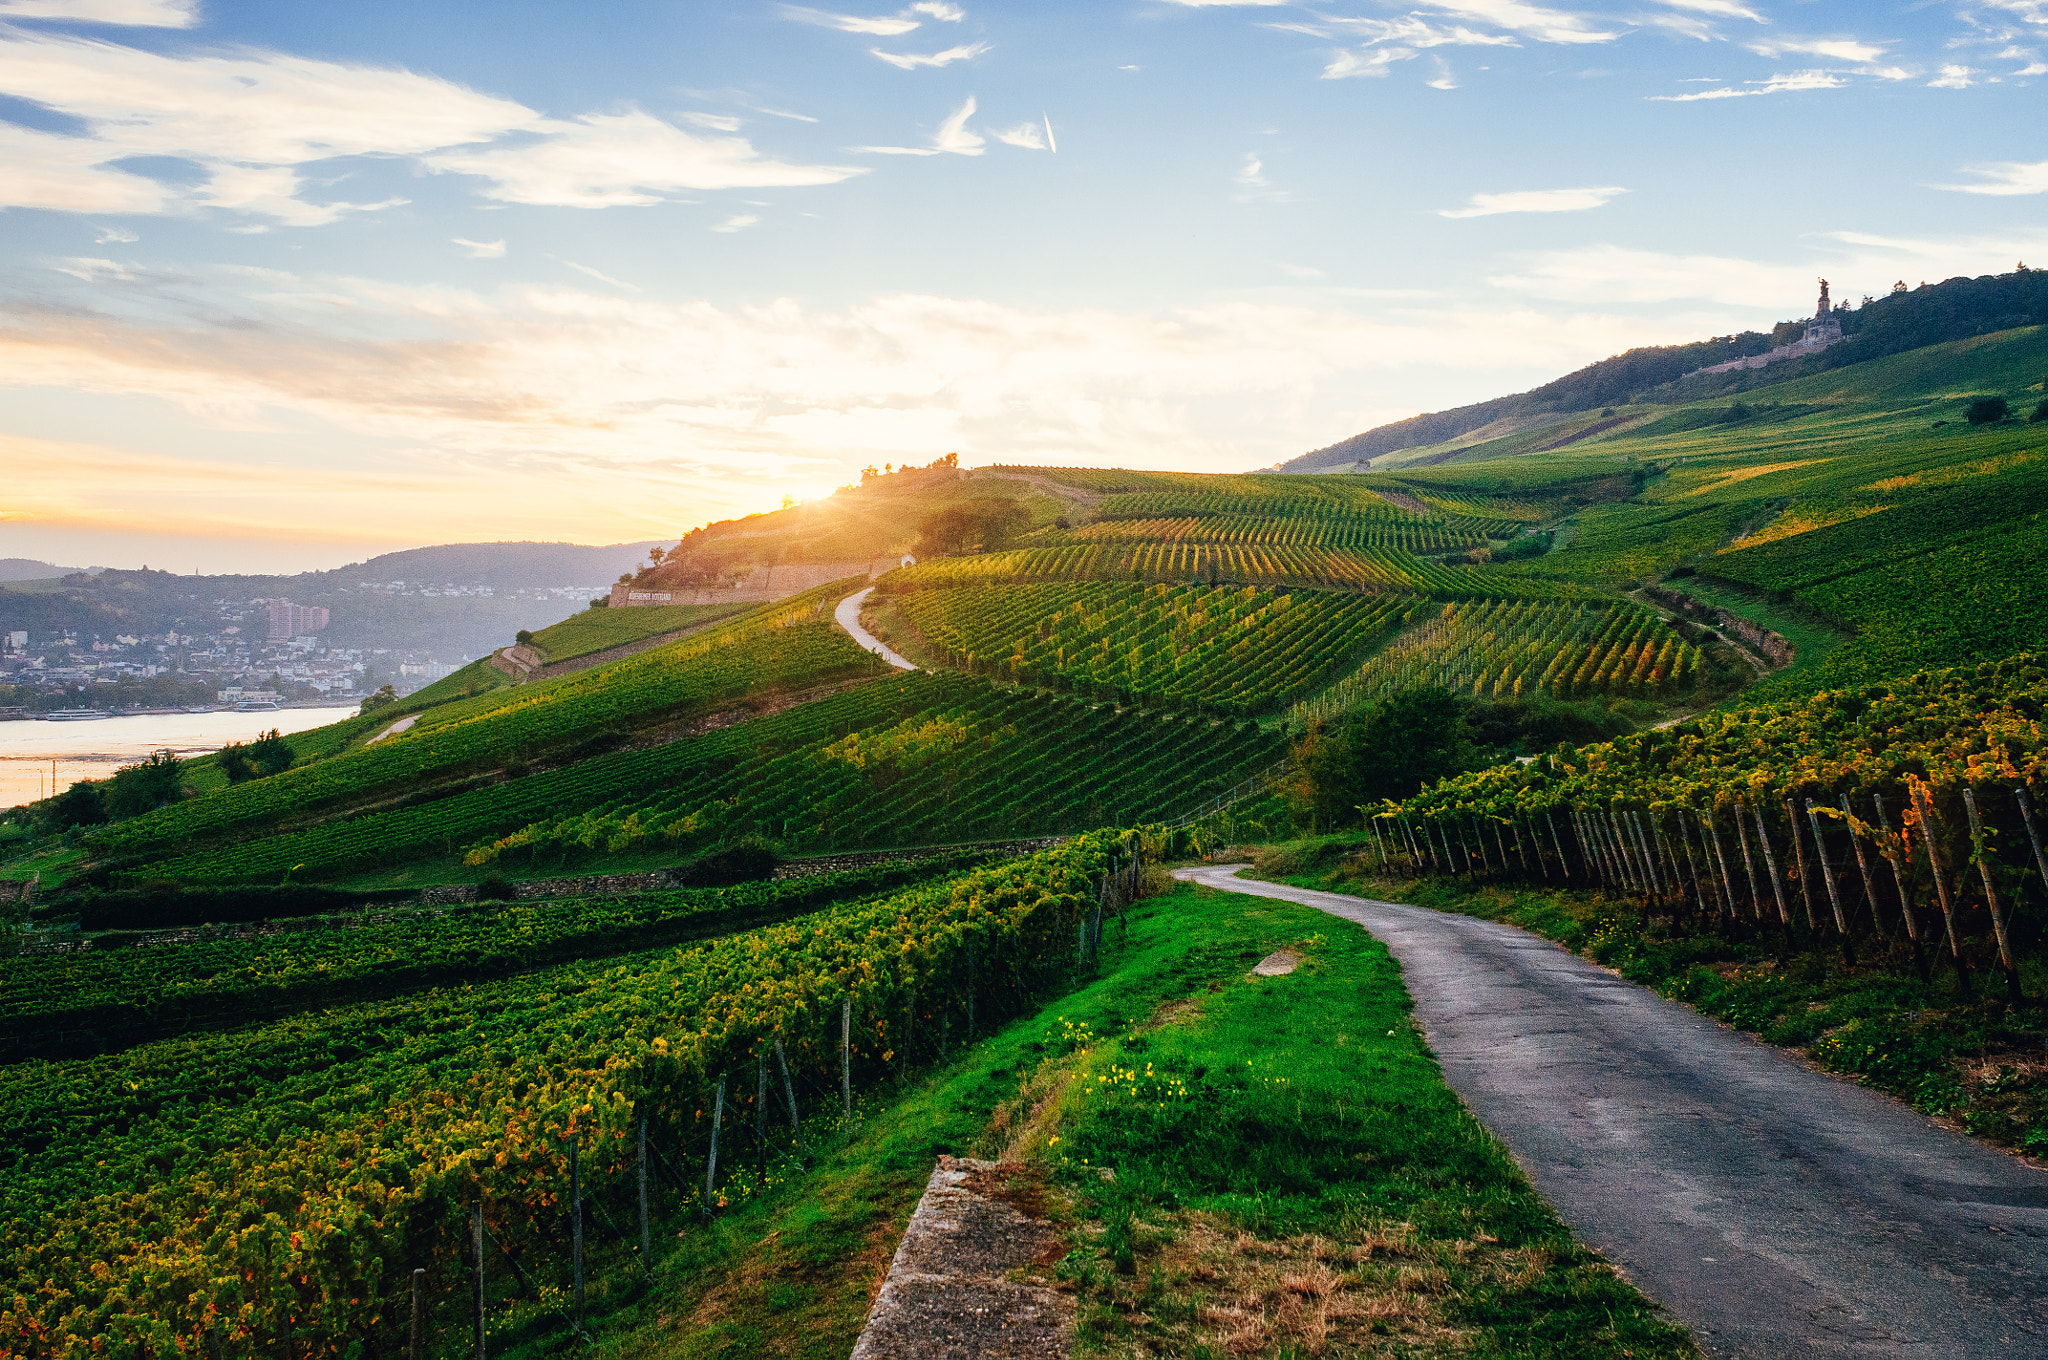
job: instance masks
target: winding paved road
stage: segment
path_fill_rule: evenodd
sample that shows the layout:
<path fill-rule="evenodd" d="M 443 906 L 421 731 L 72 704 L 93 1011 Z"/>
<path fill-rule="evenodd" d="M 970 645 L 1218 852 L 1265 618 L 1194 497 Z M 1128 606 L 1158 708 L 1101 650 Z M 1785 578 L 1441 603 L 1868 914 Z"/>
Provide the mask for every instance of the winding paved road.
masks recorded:
<path fill-rule="evenodd" d="M 866 650 L 879 655 L 893 667 L 906 671 L 918 669 L 915 665 L 888 647 L 860 624 L 859 617 L 862 606 L 875 587 L 868 587 L 844 599 L 835 607 L 834 621 Z"/>
<path fill-rule="evenodd" d="M 1709 1355 L 1804 1360 L 1820 1357 L 2048 1357 L 2048 1174 L 1946 1130 L 1891 1100 L 1821 1073 L 1516 928 L 1423 909 L 1236 878 L 1237 865 L 1175 871 L 1212 888 L 1302 902 L 1366 927 L 1398 958 L 1429 1041 L 1448 1080 L 1477 1118 L 1505 1143 L 1539 1190 L 1580 1235 L 1688 1326 Z"/>

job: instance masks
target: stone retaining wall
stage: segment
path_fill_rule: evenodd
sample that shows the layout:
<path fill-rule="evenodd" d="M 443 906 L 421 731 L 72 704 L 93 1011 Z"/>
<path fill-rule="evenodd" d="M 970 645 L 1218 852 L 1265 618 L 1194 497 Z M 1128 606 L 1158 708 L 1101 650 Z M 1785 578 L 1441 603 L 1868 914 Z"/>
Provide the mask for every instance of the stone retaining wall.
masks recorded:
<path fill-rule="evenodd" d="M 1686 617 L 1723 629 L 1737 636 L 1776 666 L 1787 666 L 1794 660 L 1795 651 L 1789 641 L 1781 635 L 1725 609 L 1713 606 L 1680 591 L 1657 585 L 1643 587 L 1643 593 L 1652 600 Z"/>

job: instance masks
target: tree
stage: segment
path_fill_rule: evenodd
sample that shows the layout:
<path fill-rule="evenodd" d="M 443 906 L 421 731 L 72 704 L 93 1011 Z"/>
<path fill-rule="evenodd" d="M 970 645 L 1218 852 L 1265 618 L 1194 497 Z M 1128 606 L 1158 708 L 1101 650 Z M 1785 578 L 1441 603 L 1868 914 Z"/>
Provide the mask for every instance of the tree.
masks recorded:
<path fill-rule="evenodd" d="M 651 549 L 648 555 L 650 562 L 658 567 L 667 555 L 664 548 L 658 546 Z"/>
<path fill-rule="evenodd" d="M 103 799 L 107 814 L 114 819 L 132 817 L 175 801 L 182 796 L 182 761 L 169 750 L 159 750 L 140 763 L 119 769 L 108 783 Z"/>
<path fill-rule="evenodd" d="M 918 557 L 966 555 L 975 552 L 992 552 L 1006 548 L 1030 523 L 1030 514 L 1019 501 L 1005 498 L 987 498 L 946 507 L 927 515 L 919 524 L 919 538 L 913 551 Z"/>
<path fill-rule="evenodd" d="M 398 696 L 393 685 L 387 683 L 372 694 L 365 697 L 361 704 L 360 713 L 365 714 L 398 702 Z"/>
<path fill-rule="evenodd" d="M 529 630 L 521 629 L 516 632 L 515 641 L 517 645 L 526 646 L 532 643 L 534 634 Z"/>
<path fill-rule="evenodd" d="M 52 830 L 64 830 L 78 826 L 100 825 L 108 820 L 99 786 L 89 781 L 79 781 L 72 784 L 66 791 L 50 801 L 47 806 L 46 819 Z"/>
<path fill-rule="evenodd" d="M 265 777 L 288 770 L 295 760 L 295 754 L 278 729 L 274 728 L 250 744 L 231 743 L 220 751 L 217 761 L 232 783 L 239 783 L 252 778 Z"/>
<path fill-rule="evenodd" d="M 1293 748 L 1296 771 L 1293 799 L 1297 815 L 1314 827 L 1331 827 L 1356 817 L 1358 806 L 1411 796 L 1419 789 L 1468 768 L 1471 751 L 1464 707 L 1447 689 L 1430 687 L 1400 692 L 1380 701 L 1354 708 L 1332 723 L 1314 723 Z"/>
<path fill-rule="evenodd" d="M 1995 423 L 2005 418 L 2009 411 L 2009 404 L 2004 397 L 1982 397 L 1972 402 L 1966 410 L 1966 418 L 1971 425 L 1981 425 Z"/>
<path fill-rule="evenodd" d="M 2029 418 L 2030 422 L 2048 422 L 2048 399 L 2045 399 L 2036 406 Z"/>

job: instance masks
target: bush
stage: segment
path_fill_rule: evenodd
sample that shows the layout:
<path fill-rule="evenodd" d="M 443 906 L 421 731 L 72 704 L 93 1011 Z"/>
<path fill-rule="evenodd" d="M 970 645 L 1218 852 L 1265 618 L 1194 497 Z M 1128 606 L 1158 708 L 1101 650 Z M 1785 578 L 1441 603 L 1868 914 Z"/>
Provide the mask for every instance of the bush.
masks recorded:
<path fill-rule="evenodd" d="M 275 728 L 251 744 L 231 743 L 219 753 L 218 762 L 231 783 L 240 783 L 250 778 L 270 776 L 290 768 L 295 758 L 291 748 L 282 737 L 279 730 Z"/>
<path fill-rule="evenodd" d="M 122 819 L 148 812 L 177 800 L 182 796 L 182 777 L 183 762 L 168 750 L 159 750 L 142 762 L 119 769 L 110 781 L 103 797 L 106 812 L 112 819 Z"/>
<path fill-rule="evenodd" d="M 2029 418 L 2030 422 L 2041 422 L 2048 421 L 2048 399 L 2045 399 L 2035 407 Z"/>
<path fill-rule="evenodd" d="M 772 877 L 781 859 L 763 842 L 750 836 L 702 857 L 687 867 L 680 876 L 680 887 L 720 887 Z"/>
<path fill-rule="evenodd" d="M 515 633 L 515 644 L 524 646 L 532 643 L 534 635 L 530 630 L 521 629 Z"/>
<path fill-rule="evenodd" d="M 1966 411 L 1966 418 L 1971 425 L 1980 425 L 1994 423 L 2005 418 L 2009 412 L 2009 404 L 2004 397 L 1983 397 L 1971 402 Z"/>
<path fill-rule="evenodd" d="M 486 875 L 477 887 L 475 901 L 510 901 L 516 897 L 515 887 L 502 873 L 494 870 Z"/>
<path fill-rule="evenodd" d="M 397 702 L 398 698 L 394 685 L 386 684 L 362 700 L 359 713 L 364 715 Z"/>
<path fill-rule="evenodd" d="M 90 781 L 74 782 L 65 792 L 48 803 L 46 815 L 49 830 L 61 831 L 80 826 L 93 826 L 105 823 L 108 819 L 99 787 Z"/>

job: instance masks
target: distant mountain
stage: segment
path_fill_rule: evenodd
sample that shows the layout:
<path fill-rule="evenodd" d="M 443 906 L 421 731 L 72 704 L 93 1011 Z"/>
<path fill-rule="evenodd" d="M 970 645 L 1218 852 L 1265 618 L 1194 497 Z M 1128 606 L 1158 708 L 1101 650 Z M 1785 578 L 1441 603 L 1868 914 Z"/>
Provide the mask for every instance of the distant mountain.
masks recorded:
<path fill-rule="evenodd" d="M 11 581 L 46 580 L 73 574 L 81 570 L 80 568 L 60 566 L 34 559 L 9 557 L 0 559 L 0 582 Z"/>
<path fill-rule="evenodd" d="M 651 547 L 673 545 L 674 539 L 596 546 L 554 542 L 499 542 L 440 545 L 393 552 L 316 575 L 337 584 L 405 582 L 420 585 L 488 585 L 505 589 L 608 584 L 642 563 Z"/>
<path fill-rule="evenodd" d="M 1728 360 L 1760 353 L 1801 333 L 1800 322 L 1780 323 L 1771 334 L 1748 332 L 1682 345 L 1640 348 L 1597 362 L 1533 390 L 1384 425 L 1279 464 L 1279 472 L 1304 473 L 1343 467 L 1403 449 L 1444 443 L 1500 420 L 1574 414 L 1641 401 L 1689 401 L 1787 380 L 1923 347 L 2019 327 L 2048 324 L 2048 271 L 2021 268 L 2010 274 L 1955 278 L 1874 299 L 1861 308 L 1839 307 L 1846 340 L 1803 360 L 1678 383 L 1687 374 Z"/>

